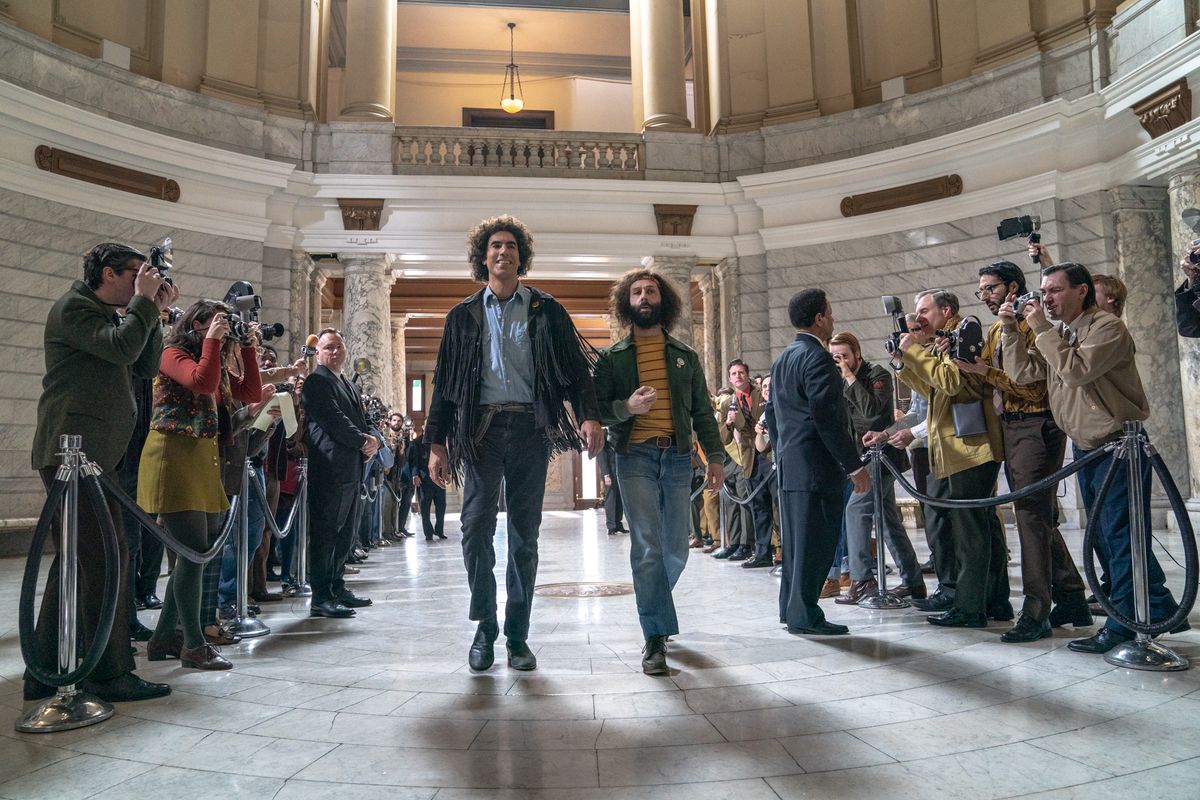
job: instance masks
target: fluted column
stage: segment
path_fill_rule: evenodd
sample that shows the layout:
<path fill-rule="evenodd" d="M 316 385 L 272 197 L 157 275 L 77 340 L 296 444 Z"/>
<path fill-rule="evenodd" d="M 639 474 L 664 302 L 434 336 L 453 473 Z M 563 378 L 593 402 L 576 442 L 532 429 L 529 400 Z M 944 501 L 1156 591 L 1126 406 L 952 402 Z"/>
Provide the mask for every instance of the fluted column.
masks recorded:
<path fill-rule="evenodd" d="M 634 79 L 640 86 L 641 108 L 634 108 L 635 118 L 640 118 L 640 129 L 692 129 L 687 114 L 684 71 L 684 25 L 682 4 L 673 0 L 630 0 L 631 28 L 631 48 L 637 54 L 633 61 L 641 75 L 635 73 Z M 634 91 L 635 102 L 640 92 Z"/>
<path fill-rule="evenodd" d="M 737 257 L 723 259 L 714 269 L 713 274 L 718 294 L 718 310 L 721 371 L 716 377 L 719 385 L 725 385 L 726 379 L 723 366 L 736 358 L 740 358 L 742 349 L 740 307 L 738 288 L 740 266 Z"/>
<path fill-rule="evenodd" d="M 360 388 L 379 397 L 390 406 L 393 392 L 392 361 L 392 339 L 390 305 L 390 292 L 394 279 L 387 255 L 378 254 L 361 257 L 348 257 L 343 259 L 344 275 L 343 301 L 343 333 L 348 353 L 346 375 L 354 374 L 354 361 L 363 357 L 370 361 L 369 368 L 360 371 Z"/>
<path fill-rule="evenodd" d="M 392 121 L 394 116 L 397 42 L 396 18 L 397 8 L 395 0 L 357 0 L 346 4 L 346 63 L 343 81 L 343 106 L 340 113 L 343 118 Z"/>
<path fill-rule="evenodd" d="M 698 281 L 702 297 L 703 317 L 703 362 L 707 383 L 710 393 L 714 394 L 721 384 L 722 376 L 719 339 L 720 335 L 719 314 L 719 300 L 715 277 L 712 273 L 707 273 Z"/>
<path fill-rule="evenodd" d="M 392 379 L 393 393 L 391 405 L 392 410 L 407 414 L 407 374 L 406 351 L 406 337 L 405 330 L 407 322 L 407 315 L 391 316 Z"/>
<path fill-rule="evenodd" d="M 691 289 L 691 276 L 697 261 L 694 256 L 654 256 L 643 262 L 652 270 L 670 281 L 679 294 L 683 305 L 682 312 L 679 319 L 670 332 L 673 337 L 691 346 L 693 342 L 693 327 Z"/>
<path fill-rule="evenodd" d="M 1182 417 L 1186 447 L 1189 480 L 1183 480 L 1179 473 L 1174 473 L 1182 493 L 1190 497 L 1187 503 L 1193 522 L 1200 525 L 1200 340 L 1178 337 L 1177 342 Z M 1189 171 L 1173 175 L 1168 183 L 1170 238 L 1170 249 L 1162 258 L 1170 260 L 1161 266 L 1164 272 L 1170 267 L 1170 275 L 1160 278 L 1159 285 L 1150 289 L 1163 292 L 1172 291 L 1184 280 L 1183 272 L 1174 266 L 1180 261 L 1194 235 L 1182 222 L 1181 217 L 1183 210 L 1200 206 L 1200 172 Z M 1141 310 L 1131 302 L 1128 304 L 1131 314 L 1138 314 Z M 1158 404 L 1157 398 L 1150 394 L 1152 407 Z M 1143 345 L 1138 341 L 1138 356 L 1142 355 Z M 1164 444 L 1159 436 L 1156 445 Z"/>

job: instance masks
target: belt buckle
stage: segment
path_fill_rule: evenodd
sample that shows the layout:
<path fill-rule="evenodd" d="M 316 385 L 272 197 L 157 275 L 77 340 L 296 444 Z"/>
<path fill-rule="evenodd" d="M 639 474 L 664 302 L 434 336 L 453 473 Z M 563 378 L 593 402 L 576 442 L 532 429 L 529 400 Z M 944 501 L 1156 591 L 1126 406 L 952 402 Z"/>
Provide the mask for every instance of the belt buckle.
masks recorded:
<path fill-rule="evenodd" d="M 655 438 L 655 443 L 658 448 L 664 450 L 673 447 L 673 437 L 669 436 L 659 436 Z"/>

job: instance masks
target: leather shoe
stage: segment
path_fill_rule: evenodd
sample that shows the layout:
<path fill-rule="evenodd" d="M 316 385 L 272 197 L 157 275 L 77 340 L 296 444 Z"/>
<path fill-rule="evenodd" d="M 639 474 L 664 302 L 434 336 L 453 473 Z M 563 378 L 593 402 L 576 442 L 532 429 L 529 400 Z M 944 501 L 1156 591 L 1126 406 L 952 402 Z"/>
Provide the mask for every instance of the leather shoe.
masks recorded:
<path fill-rule="evenodd" d="M 337 618 L 349 618 L 356 615 L 355 611 L 334 600 L 330 600 L 319 603 L 312 603 L 310 610 L 310 616 L 314 617 Z"/>
<path fill-rule="evenodd" d="M 841 594 L 841 587 L 837 580 L 830 579 L 826 579 L 822 587 L 819 597 L 823 599 L 834 597 L 835 598 Z"/>
<path fill-rule="evenodd" d="M 923 599 L 913 599 L 912 606 L 920 611 L 935 612 L 944 612 L 953 608 L 953 600 L 941 591 L 937 591 L 933 595 Z"/>
<path fill-rule="evenodd" d="M 714 542 L 707 545 L 703 548 L 702 552 L 707 554 L 711 554 L 718 550 L 720 546 L 718 542 Z"/>
<path fill-rule="evenodd" d="M 508 664 L 511 668 L 522 671 L 528 671 L 536 669 L 537 663 L 536 657 L 532 652 L 525 641 L 508 639 L 506 643 L 508 658 Z"/>
<path fill-rule="evenodd" d="M 337 602 L 346 607 L 351 609 L 371 606 L 374 602 L 369 598 L 359 597 L 348 591 L 344 591 L 337 599 Z"/>
<path fill-rule="evenodd" d="M 732 562 L 735 561 L 743 561 L 751 558 L 753 552 L 752 548 L 745 546 L 741 546 L 729 556 L 728 560 Z"/>
<path fill-rule="evenodd" d="M 769 555 L 764 558 L 759 558 L 757 557 L 743 562 L 741 566 L 748 569 L 768 567 L 773 566 L 773 559 Z"/>
<path fill-rule="evenodd" d="M 1048 620 L 1039 622 L 1028 615 L 1022 614 L 1014 627 L 1004 633 L 1001 637 L 1001 641 L 1008 643 L 1018 643 L 1031 642 L 1050 637 L 1052 633 L 1052 628 Z"/>
<path fill-rule="evenodd" d="M 280 593 L 267 591 L 265 592 L 250 593 L 250 598 L 257 602 L 272 602 L 281 601 L 284 596 Z"/>
<path fill-rule="evenodd" d="M 233 665 L 219 654 L 215 647 L 207 644 L 203 644 L 195 649 L 183 649 L 180 654 L 181 667 L 214 671 L 231 669 Z"/>
<path fill-rule="evenodd" d="M 1070 641 L 1067 646 L 1071 651 L 1093 654 L 1103 654 L 1126 641 L 1130 641 L 1132 637 L 1124 636 L 1113 631 L 1107 627 L 1103 627 L 1091 637 Z"/>
<path fill-rule="evenodd" d="M 494 644 L 497 634 L 495 626 L 490 631 L 482 622 L 478 628 L 469 651 L 468 662 L 470 669 L 477 672 L 486 670 L 494 664 Z"/>
<path fill-rule="evenodd" d="M 1078 627 L 1086 627 L 1094 624 L 1093 616 L 1081 592 L 1076 595 L 1065 598 L 1054 606 L 1049 614 L 1048 621 L 1052 627 L 1058 627 L 1069 624 Z"/>
<path fill-rule="evenodd" d="M 916 600 L 924 600 L 928 597 L 926 588 L 923 582 L 916 585 L 899 584 L 887 590 L 899 598 L 910 598 Z"/>
<path fill-rule="evenodd" d="M 648 638 L 643 649 L 642 668 L 644 674 L 651 675 L 662 675 L 669 674 L 666 658 L 666 637 L 657 635 Z"/>
<path fill-rule="evenodd" d="M 849 628 L 843 625 L 831 623 L 825 620 L 812 627 L 787 626 L 787 632 L 800 635 L 847 635 L 849 632 Z"/>
<path fill-rule="evenodd" d="M 1014 619 L 1015 615 L 1012 607 L 1011 602 L 1006 601 L 1002 604 L 998 604 L 988 607 L 986 614 L 987 618 L 997 621 L 1010 621 Z"/>
<path fill-rule="evenodd" d="M 934 625 L 945 627 L 959 627 L 984 628 L 988 625 L 986 615 L 965 613 L 956 608 L 952 608 L 942 614 L 928 617 L 927 622 Z"/>
<path fill-rule="evenodd" d="M 148 642 L 154 632 L 139 621 L 135 621 L 130 627 L 130 637 L 132 641 L 141 642 Z"/>
<path fill-rule="evenodd" d="M 836 604 L 849 605 L 857 604 L 860 599 L 869 594 L 876 594 L 878 587 L 876 582 L 873 578 L 865 581 L 852 581 L 850 588 L 846 595 L 834 599 Z"/>
<path fill-rule="evenodd" d="M 137 605 L 138 609 L 142 610 L 146 609 L 151 610 L 162 608 L 162 600 L 152 593 L 139 598 L 138 597 Z"/>
<path fill-rule="evenodd" d="M 146 652 L 148 661 L 162 661 L 170 659 L 178 659 L 183 648 L 182 634 L 178 630 L 171 640 L 164 642 L 160 642 L 152 639 L 147 643 Z"/>
<path fill-rule="evenodd" d="M 146 682 L 131 671 L 115 678 L 104 681 L 84 680 L 80 687 L 85 691 L 109 703 L 140 701 L 170 695 L 170 685 L 163 683 Z"/>
<path fill-rule="evenodd" d="M 727 546 L 716 551 L 713 555 L 714 558 L 719 559 L 728 559 L 736 552 L 738 548 L 731 546 Z"/>

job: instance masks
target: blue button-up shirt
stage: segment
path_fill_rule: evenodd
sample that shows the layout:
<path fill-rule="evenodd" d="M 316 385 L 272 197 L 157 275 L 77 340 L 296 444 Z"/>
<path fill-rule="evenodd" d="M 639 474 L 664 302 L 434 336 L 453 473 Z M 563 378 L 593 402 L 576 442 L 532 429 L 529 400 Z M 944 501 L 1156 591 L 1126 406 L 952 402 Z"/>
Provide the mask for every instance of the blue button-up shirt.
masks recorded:
<path fill-rule="evenodd" d="M 512 297 L 504 301 L 499 300 L 488 286 L 483 293 L 484 329 L 483 354 L 480 395 L 480 403 L 484 405 L 511 403 L 530 404 L 534 402 L 532 345 L 528 335 L 528 317 L 531 294 L 529 289 L 521 284 Z"/>

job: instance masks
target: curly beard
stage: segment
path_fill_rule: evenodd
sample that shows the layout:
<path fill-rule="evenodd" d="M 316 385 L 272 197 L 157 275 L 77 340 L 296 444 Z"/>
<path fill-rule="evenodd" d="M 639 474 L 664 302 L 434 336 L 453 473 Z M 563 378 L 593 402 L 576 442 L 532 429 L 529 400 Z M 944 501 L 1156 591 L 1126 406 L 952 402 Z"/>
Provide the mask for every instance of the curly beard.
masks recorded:
<path fill-rule="evenodd" d="M 640 307 L 631 307 L 630 313 L 633 324 L 638 327 L 643 328 L 651 328 L 660 327 L 662 323 L 662 309 L 661 304 L 649 306 L 646 310 Z"/>

